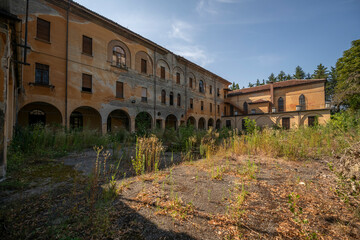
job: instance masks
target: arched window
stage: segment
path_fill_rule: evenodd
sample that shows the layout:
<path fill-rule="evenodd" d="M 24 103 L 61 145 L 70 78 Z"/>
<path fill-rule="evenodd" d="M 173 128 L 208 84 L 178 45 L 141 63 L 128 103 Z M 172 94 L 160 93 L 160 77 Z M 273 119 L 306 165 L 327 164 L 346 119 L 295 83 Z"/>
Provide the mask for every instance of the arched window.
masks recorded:
<path fill-rule="evenodd" d="M 247 114 L 248 114 L 248 106 L 247 102 L 244 102 L 243 107 L 244 113 Z"/>
<path fill-rule="evenodd" d="M 299 105 L 301 106 L 301 110 L 305 110 L 306 108 L 306 106 L 305 97 L 302 93 L 299 98 Z"/>
<path fill-rule="evenodd" d="M 204 93 L 204 84 L 202 80 L 200 80 L 199 83 L 199 92 Z"/>
<path fill-rule="evenodd" d="M 278 110 L 279 112 L 283 112 L 284 110 L 284 101 L 282 97 L 281 96 L 278 100 Z"/>
<path fill-rule="evenodd" d="M 166 94 L 165 90 L 162 90 L 161 95 L 161 102 L 162 104 L 166 104 Z"/>
<path fill-rule="evenodd" d="M 180 108 L 181 104 L 181 96 L 179 93 L 177 96 L 177 106 L 179 106 Z"/>
<path fill-rule="evenodd" d="M 126 57 L 124 49 L 118 46 L 115 46 L 113 49 L 113 55 L 112 64 L 119 67 L 121 66 L 125 66 L 126 64 Z"/>
<path fill-rule="evenodd" d="M 29 125 L 32 125 L 39 124 L 44 126 L 46 122 L 46 116 L 44 111 L 37 109 L 33 109 L 29 114 Z"/>
<path fill-rule="evenodd" d="M 173 105 L 174 104 L 173 97 L 173 92 L 170 92 L 169 99 L 170 105 Z"/>

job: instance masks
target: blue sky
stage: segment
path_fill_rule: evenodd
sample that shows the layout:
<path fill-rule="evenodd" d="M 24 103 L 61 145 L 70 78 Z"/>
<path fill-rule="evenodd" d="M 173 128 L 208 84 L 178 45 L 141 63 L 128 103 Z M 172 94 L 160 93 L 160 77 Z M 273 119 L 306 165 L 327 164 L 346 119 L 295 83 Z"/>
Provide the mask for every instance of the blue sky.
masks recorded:
<path fill-rule="evenodd" d="M 293 74 L 297 65 L 301 66 L 305 72 L 313 73 L 317 65 L 321 63 L 329 68 L 335 65 L 338 58 L 342 56 L 343 51 L 350 48 L 352 41 L 360 38 L 360 0 L 105 0 L 101 1 L 87 0 L 77 0 L 75 1 L 94 11 L 145 37 L 177 54 L 182 56 L 198 64 L 232 82 L 239 83 L 240 87 L 247 86 L 249 82 L 254 82 L 258 79 L 266 79 L 273 71 L 276 76 L 282 69 L 285 73 Z"/>

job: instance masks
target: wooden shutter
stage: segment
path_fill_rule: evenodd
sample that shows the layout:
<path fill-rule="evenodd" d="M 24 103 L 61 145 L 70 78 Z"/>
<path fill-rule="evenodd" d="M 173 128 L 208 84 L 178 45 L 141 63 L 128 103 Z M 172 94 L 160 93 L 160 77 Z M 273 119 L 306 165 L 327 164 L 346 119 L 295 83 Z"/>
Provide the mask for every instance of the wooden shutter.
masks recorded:
<path fill-rule="evenodd" d="M 147 73 L 147 61 L 145 59 L 141 59 L 141 72 L 143 73 Z"/>
<path fill-rule="evenodd" d="M 123 82 L 116 82 L 116 96 L 117 98 L 121 98 L 125 97 L 123 95 Z"/>
<path fill-rule="evenodd" d="M 92 38 L 88 37 L 83 35 L 83 50 L 82 48 L 83 53 L 87 54 L 92 55 Z"/>
<path fill-rule="evenodd" d="M 50 22 L 47 21 L 40 18 L 37 18 L 37 38 L 43 40 L 50 42 Z"/>
<path fill-rule="evenodd" d="M 84 91 L 91 92 L 92 90 L 92 75 L 84 74 L 82 74 L 82 91 Z"/>

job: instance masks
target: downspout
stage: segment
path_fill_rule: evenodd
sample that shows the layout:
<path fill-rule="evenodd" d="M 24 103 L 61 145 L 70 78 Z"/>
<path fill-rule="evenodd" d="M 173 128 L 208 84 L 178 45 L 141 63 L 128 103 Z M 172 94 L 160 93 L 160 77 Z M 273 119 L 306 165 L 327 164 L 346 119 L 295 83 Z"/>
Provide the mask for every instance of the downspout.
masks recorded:
<path fill-rule="evenodd" d="M 154 121 L 154 130 L 156 127 L 156 101 L 157 97 L 156 92 L 156 52 L 157 48 L 155 46 L 154 53 L 154 58 L 153 69 L 154 85 L 154 108 L 153 112 L 154 118 L 153 123 Z M 161 129 L 161 126 L 160 127 Z"/>
<path fill-rule="evenodd" d="M 65 79 L 65 111 L 64 115 L 65 119 L 65 130 L 67 129 L 68 123 L 68 112 L 67 114 L 68 108 L 68 46 L 69 28 L 69 17 L 70 1 L 72 0 L 68 0 L 67 16 L 66 35 L 66 62 Z"/>

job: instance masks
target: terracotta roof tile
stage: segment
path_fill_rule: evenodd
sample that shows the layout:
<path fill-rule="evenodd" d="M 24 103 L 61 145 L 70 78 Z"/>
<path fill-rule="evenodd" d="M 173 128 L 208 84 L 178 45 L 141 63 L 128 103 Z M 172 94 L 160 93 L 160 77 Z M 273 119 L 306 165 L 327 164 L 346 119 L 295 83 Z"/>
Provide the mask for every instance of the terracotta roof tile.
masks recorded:
<path fill-rule="evenodd" d="M 309 84 L 321 82 L 325 82 L 327 80 L 323 79 L 292 79 L 287 81 L 277 82 L 273 83 L 274 89 L 276 88 L 289 87 L 293 86 Z M 270 90 L 270 84 L 266 84 L 266 85 L 257 86 L 255 87 L 247 88 L 231 91 L 229 92 L 227 96 L 231 97 L 232 96 L 240 95 L 250 93 L 261 91 L 265 91 Z"/>

